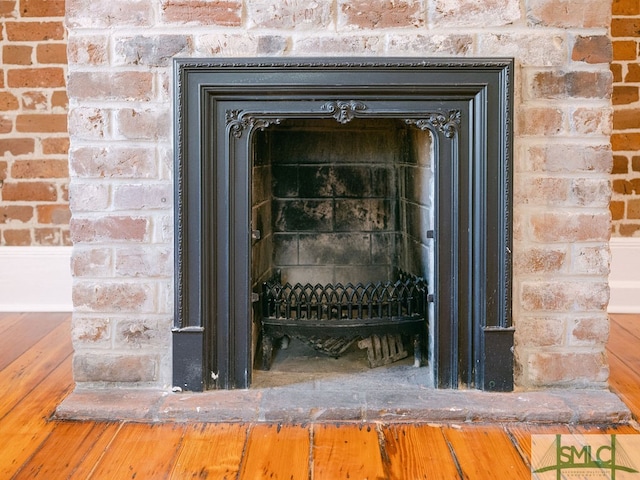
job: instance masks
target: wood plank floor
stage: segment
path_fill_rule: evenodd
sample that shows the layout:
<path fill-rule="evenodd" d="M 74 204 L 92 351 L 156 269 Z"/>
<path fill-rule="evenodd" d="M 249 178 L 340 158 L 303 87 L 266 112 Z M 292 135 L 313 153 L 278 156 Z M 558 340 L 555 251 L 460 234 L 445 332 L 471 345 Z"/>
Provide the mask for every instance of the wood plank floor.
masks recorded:
<path fill-rule="evenodd" d="M 519 423 L 447 425 L 381 424 L 318 424 L 296 425 L 246 424 L 146 424 L 122 422 L 59 422 L 50 420 L 56 406 L 73 388 L 71 369 L 70 314 L 0 314 L 0 479 L 195 479 L 409 479 L 530 479 L 531 435 L 537 433 L 639 433 L 633 426 L 536 425 Z M 611 387 L 631 409 L 636 419 L 640 418 L 640 315 L 613 315 L 611 325 L 609 352 L 611 363 Z"/>

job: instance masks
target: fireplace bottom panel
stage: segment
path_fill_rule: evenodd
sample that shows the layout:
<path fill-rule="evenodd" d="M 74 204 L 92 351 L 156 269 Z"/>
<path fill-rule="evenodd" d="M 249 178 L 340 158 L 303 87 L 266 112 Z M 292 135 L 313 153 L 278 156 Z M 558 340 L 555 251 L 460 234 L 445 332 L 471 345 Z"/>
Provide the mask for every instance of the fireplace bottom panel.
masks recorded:
<path fill-rule="evenodd" d="M 410 338 L 413 343 L 414 363 L 418 367 L 422 362 L 422 349 L 426 343 L 427 321 L 427 282 L 422 278 L 399 271 L 396 281 L 369 283 L 325 284 L 282 284 L 278 272 L 270 281 L 263 283 L 261 326 L 261 369 L 270 370 L 274 341 L 280 339 L 297 338 L 318 351 L 336 358 L 342 355 L 358 340 L 358 347 L 367 349 L 370 367 L 381 366 L 406 357 L 408 353 L 404 347 L 404 339 Z"/>

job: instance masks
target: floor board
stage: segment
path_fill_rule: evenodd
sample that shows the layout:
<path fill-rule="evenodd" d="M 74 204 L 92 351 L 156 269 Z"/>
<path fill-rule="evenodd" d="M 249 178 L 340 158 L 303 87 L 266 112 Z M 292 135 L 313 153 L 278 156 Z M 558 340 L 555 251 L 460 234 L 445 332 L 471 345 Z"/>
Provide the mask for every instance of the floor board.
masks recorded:
<path fill-rule="evenodd" d="M 246 449 L 244 454 L 240 471 L 240 478 L 291 479 L 309 479 L 309 465 L 310 435 L 309 428 L 304 426 L 288 425 L 255 424 L 250 429 Z"/>
<path fill-rule="evenodd" d="M 110 444 L 108 449 L 100 459 L 88 478 L 93 479 L 159 479 L 168 478 L 175 463 L 178 451 L 186 428 L 185 424 L 145 424 L 125 423 L 120 428 Z"/>
<path fill-rule="evenodd" d="M 304 425 L 250 424 L 154 424 L 115 422 L 59 422 L 50 420 L 55 408 L 73 388 L 71 368 L 70 314 L 0 314 L 0 384 L 4 389 L 0 399 L 0 479 L 166 479 L 300 479 L 304 480 L 365 479 L 530 479 L 531 436 L 535 434 L 556 434 L 639 433 L 634 425 L 548 425 L 515 423 L 499 424 L 422 425 L 418 424 L 308 424 Z M 610 385 L 631 408 L 636 418 L 640 418 L 640 315 L 613 315 L 608 348 L 611 372 Z"/>
<path fill-rule="evenodd" d="M 465 425 L 464 428 L 453 426 L 444 427 L 444 434 L 455 456 L 463 478 L 472 478 L 525 479 L 529 480 L 531 476 L 530 469 L 504 428 L 500 425 Z"/>
<path fill-rule="evenodd" d="M 371 479 L 388 478 L 383 463 L 380 448 L 378 433 L 374 425 L 325 425 L 321 424 L 312 426 L 313 436 L 313 449 L 312 453 L 313 479 Z"/>
<path fill-rule="evenodd" d="M 447 480 L 457 478 L 459 474 L 458 468 L 451 451 L 440 426 L 426 425 L 391 425 L 383 430 L 385 455 L 383 459 L 387 464 L 388 477 L 393 480 L 410 479 L 438 479 Z"/>
<path fill-rule="evenodd" d="M 248 425 L 242 424 L 197 424 L 187 426 L 176 461 L 171 473 L 171 479 L 178 479 L 205 478 L 209 480 L 229 480 L 237 477 L 247 439 Z"/>

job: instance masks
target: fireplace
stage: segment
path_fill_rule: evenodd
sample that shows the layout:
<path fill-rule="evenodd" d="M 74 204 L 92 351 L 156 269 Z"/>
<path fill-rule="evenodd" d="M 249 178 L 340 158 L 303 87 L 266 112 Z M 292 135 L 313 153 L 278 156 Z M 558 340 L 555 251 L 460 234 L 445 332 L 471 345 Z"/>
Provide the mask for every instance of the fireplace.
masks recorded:
<path fill-rule="evenodd" d="M 260 302 L 261 286 L 277 272 L 286 277 L 283 283 L 318 286 L 324 292 L 348 285 L 393 285 L 393 271 L 402 270 L 424 283 L 424 307 L 417 318 L 404 306 L 396 307 L 401 314 L 374 315 L 378 324 L 367 323 L 363 333 L 348 333 L 349 341 L 374 335 L 411 335 L 416 361 L 431 367 L 437 387 L 508 391 L 513 388 L 513 329 L 511 325 L 511 250 L 512 228 L 511 182 L 512 92 L 513 62 L 509 59 L 176 59 L 175 64 L 175 316 L 173 332 L 173 381 L 176 388 L 189 390 L 249 388 L 259 337 L 268 340 L 261 353 L 269 352 L 270 333 L 259 320 L 268 317 L 268 300 Z M 342 328 L 352 319 L 363 320 L 362 303 L 358 315 L 338 313 L 329 329 Z M 323 160 L 309 159 L 310 152 L 326 150 L 335 145 Z M 282 156 L 283 151 L 307 158 L 303 161 Z M 408 327 L 397 328 L 401 317 Z M 327 338 L 340 338 L 332 329 Z M 275 336 L 295 333 L 278 330 Z"/>

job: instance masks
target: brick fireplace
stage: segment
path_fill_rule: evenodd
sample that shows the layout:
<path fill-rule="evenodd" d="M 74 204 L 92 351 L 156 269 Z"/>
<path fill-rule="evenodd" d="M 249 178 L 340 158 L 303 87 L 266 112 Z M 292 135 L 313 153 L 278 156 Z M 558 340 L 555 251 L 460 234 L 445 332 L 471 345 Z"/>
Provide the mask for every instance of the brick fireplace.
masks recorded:
<path fill-rule="evenodd" d="M 173 86 L 173 58 L 295 57 L 393 57 L 514 58 L 513 239 L 512 319 L 514 328 L 514 384 L 519 391 L 544 388 L 595 389 L 605 387 L 608 371 L 606 356 L 610 218 L 609 212 L 611 153 L 609 140 L 611 113 L 610 43 L 607 38 L 611 4 L 597 0 L 576 3 L 563 0 L 490 0 L 371 2 L 333 0 L 277 2 L 232 0 L 228 2 L 147 0 L 94 3 L 67 1 L 67 25 L 69 29 L 69 113 L 73 260 L 73 302 L 74 376 L 79 389 L 169 389 L 172 384 L 172 327 L 174 323 L 174 239 L 174 137 L 172 132 Z"/>

